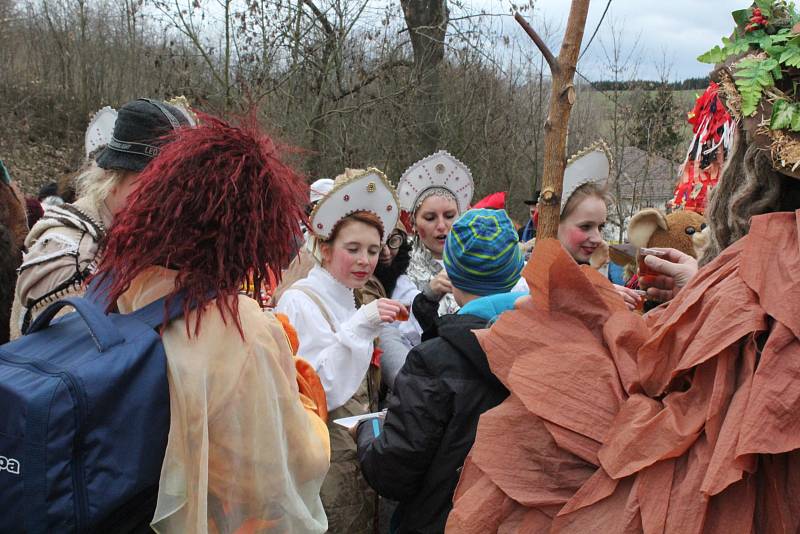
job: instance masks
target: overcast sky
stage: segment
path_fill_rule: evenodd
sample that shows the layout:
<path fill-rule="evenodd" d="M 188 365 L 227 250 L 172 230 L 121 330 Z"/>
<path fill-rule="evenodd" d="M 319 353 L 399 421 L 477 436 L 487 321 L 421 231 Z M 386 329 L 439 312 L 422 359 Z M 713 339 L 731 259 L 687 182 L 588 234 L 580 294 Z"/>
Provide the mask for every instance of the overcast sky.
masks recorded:
<path fill-rule="evenodd" d="M 639 78 L 658 79 L 658 65 L 664 57 L 670 66 L 670 79 L 681 79 L 708 75 L 711 66 L 697 62 L 696 57 L 720 42 L 722 37 L 730 34 L 734 25 L 730 12 L 749 6 L 748 0 L 612 0 L 610 9 L 594 41 L 577 68 L 592 81 L 609 77 L 603 66 L 605 59 L 601 42 L 608 48 L 610 43 L 611 22 L 625 30 L 621 34 L 623 45 L 629 48 L 633 46 L 638 38 L 638 55 L 640 59 Z M 533 15 L 525 15 L 532 21 L 543 18 L 554 23 L 563 30 L 571 2 L 567 0 L 535 0 Z M 608 0 L 591 0 L 584 41 L 584 47 L 598 23 Z M 495 13 L 509 13 L 510 0 L 468 0 L 466 4 Z M 523 32 L 509 18 L 503 31 Z M 557 55 L 559 39 L 553 45 L 553 52 Z"/>

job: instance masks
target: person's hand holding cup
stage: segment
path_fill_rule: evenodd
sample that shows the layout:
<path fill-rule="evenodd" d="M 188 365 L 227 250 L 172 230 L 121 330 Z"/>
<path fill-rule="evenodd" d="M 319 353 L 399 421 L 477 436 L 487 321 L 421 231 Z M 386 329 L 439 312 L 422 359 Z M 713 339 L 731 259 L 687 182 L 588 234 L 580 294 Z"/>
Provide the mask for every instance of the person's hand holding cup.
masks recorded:
<path fill-rule="evenodd" d="M 634 311 L 642 311 L 646 294 L 644 291 L 640 291 L 628 288 L 620 285 L 614 284 L 614 288 L 623 299 L 629 310 Z"/>
<path fill-rule="evenodd" d="M 408 309 L 402 304 L 395 300 L 384 298 L 376 300 L 379 315 L 382 322 L 385 323 L 390 323 L 396 321 L 403 321 L 408 320 L 409 316 Z"/>
<path fill-rule="evenodd" d="M 678 250 L 670 248 L 642 248 L 639 254 L 639 283 L 641 288 L 647 292 L 648 298 L 658 302 L 666 302 L 674 298 L 682 288 L 686 286 L 698 270 L 698 264 L 696 259 Z"/>

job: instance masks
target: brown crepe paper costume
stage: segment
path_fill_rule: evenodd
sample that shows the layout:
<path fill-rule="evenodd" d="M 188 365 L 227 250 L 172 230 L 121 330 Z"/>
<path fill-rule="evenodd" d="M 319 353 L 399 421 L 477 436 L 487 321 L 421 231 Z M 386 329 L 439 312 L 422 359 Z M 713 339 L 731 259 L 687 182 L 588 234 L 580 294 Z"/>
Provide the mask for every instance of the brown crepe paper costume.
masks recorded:
<path fill-rule="evenodd" d="M 464 467 L 447 526 L 447 533 L 625 532 L 738 533 L 796 532 L 800 523 L 800 338 L 800 216 L 800 212 L 755 216 L 750 233 L 709 263 L 671 304 L 643 317 L 627 311 L 609 282 L 591 268 L 575 265 L 556 240 L 540 244 L 524 273 L 533 296 L 502 316 L 492 328 L 476 333 L 494 372 L 512 394 L 503 404 L 481 416 L 475 444 Z"/>

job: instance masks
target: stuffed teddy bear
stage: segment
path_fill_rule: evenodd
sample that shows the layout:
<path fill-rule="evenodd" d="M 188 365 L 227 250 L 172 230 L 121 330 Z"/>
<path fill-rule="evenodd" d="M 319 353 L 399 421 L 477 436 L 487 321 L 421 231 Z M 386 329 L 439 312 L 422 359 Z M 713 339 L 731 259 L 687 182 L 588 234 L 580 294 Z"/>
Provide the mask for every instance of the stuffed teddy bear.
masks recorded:
<path fill-rule="evenodd" d="M 646 208 L 635 214 L 630 221 L 628 228 L 629 241 L 634 245 L 641 248 L 674 248 L 695 258 L 699 257 L 708 242 L 708 235 L 704 217 L 698 213 L 686 210 L 678 210 L 666 215 L 654 208 Z"/>

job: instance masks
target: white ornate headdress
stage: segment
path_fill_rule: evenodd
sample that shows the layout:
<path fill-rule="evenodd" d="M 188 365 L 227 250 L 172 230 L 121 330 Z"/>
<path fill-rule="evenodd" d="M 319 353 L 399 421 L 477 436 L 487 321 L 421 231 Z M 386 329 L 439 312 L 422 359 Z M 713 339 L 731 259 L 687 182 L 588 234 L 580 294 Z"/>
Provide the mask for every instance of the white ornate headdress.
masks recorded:
<path fill-rule="evenodd" d="M 612 158 L 608 147 L 605 142 L 601 140 L 594 143 L 580 151 L 569 159 L 565 167 L 561 200 L 561 211 L 562 213 L 570 197 L 580 186 L 590 182 L 603 186 L 609 179 Z"/>
<path fill-rule="evenodd" d="M 464 213 L 469 207 L 472 198 L 474 187 L 473 179 L 469 168 L 446 151 L 440 151 L 423 159 L 409 167 L 400 178 L 397 189 L 401 209 L 413 214 L 420 199 L 425 193 L 434 189 L 443 189 L 451 193 L 456 199 L 459 213 Z"/>
<path fill-rule="evenodd" d="M 344 179 L 337 180 L 332 190 L 319 201 L 310 215 L 310 221 L 311 231 L 317 239 L 323 241 L 329 239 L 336 225 L 340 220 L 357 211 L 367 211 L 376 215 L 381 221 L 384 229 L 382 243 L 385 243 L 397 223 L 399 215 L 397 194 L 391 184 L 382 172 L 370 167 L 366 171 L 350 175 L 346 171 Z"/>
<path fill-rule="evenodd" d="M 85 156 L 88 158 L 95 150 L 108 144 L 112 137 L 115 123 L 117 118 L 117 111 L 107 105 L 94 114 L 89 124 L 85 133 Z"/>
<path fill-rule="evenodd" d="M 166 101 L 166 103 L 178 108 L 185 116 L 189 123 L 190 127 L 195 128 L 198 123 L 197 116 L 192 109 L 187 98 L 181 95 Z"/>

